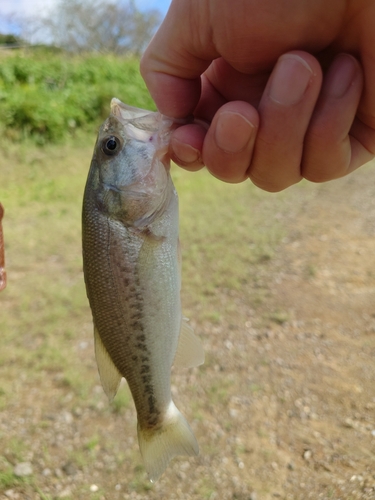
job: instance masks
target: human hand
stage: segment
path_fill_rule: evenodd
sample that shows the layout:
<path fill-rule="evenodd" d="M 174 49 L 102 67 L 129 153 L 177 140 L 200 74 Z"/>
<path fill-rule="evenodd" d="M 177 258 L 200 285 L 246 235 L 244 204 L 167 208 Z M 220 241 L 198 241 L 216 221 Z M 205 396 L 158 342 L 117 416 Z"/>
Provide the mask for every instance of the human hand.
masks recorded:
<path fill-rule="evenodd" d="M 171 138 L 171 155 L 175 162 L 190 170 L 196 170 L 205 165 L 213 175 L 227 182 L 241 182 L 249 177 L 258 186 L 269 191 L 280 191 L 304 178 L 317 182 L 327 181 L 347 174 L 373 158 L 375 151 L 375 4 L 372 0 L 308 0 L 304 2 L 297 0 L 173 0 L 167 16 L 146 51 L 141 62 L 141 72 L 160 112 L 169 116 L 181 118 L 193 113 L 198 123 L 178 127 Z"/>

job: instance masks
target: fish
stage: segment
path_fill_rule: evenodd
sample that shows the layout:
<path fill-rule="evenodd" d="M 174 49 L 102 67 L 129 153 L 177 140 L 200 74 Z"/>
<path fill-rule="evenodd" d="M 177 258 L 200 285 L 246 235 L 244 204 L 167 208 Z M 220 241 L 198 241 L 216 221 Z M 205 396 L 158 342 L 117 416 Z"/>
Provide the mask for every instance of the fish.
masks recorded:
<path fill-rule="evenodd" d="M 7 282 L 7 278 L 5 268 L 5 260 L 4 239 L 3 234 L 2 221 L 4 214 L 4 209 L 1 203 L 0 204 L 0 291 L 2 291 L 6 286 Z"/>
<path fill-rule="evenodd" d="M 200 366 L 204 361 L 204 351 L 201 343 L 182 313 L 180 293 L 181 287 L 181 266 L 179 240 L 178 196 L 171 177 L 168 147 L 172 131 L 179 125 L 178 121 L 153 112 L 129 106 L 113 97 L 110 114 L 99 130 L 83 198 L 82 224 L 83 267 L 86 290 L 93 317 L 95 354 L 102 386 L 110 401 L 114 398 L 122 378 L 126 379 L 134 401 L 137 414 L 137 430 L 140 452 L 150 480 L 154 482 L 161 476 L 172 458 L 179 455 L 196 456 L 199 451 L 198 443 L 188 422 L 173 402 L 171 391 L 171 368 L 173 364 L 185 367 Z"/>

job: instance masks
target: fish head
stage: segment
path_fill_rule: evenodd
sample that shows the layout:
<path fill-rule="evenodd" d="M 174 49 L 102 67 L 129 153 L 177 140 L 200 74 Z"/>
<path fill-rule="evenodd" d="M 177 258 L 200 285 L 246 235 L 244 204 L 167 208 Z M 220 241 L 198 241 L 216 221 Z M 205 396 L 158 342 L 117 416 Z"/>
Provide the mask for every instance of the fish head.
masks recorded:
<path fill-rule="evenodd" d="M 168 149 L 170 134 L 173 129 L 173 120 L 164 117 L 156 112 L 151 112 L 128 106 L 113 98 L 111 105 L 111 112 L 109 117 L 100 128 L 92 162 L 94 170 L 94 184 L 96 192 L 97 208 L 110 217 L 119 220 L 125 225 L 146 226 L 149 222 L 164 206 L 168 197 L 168 189 L 171 185 L 169 170 L 169 162 Z"/>

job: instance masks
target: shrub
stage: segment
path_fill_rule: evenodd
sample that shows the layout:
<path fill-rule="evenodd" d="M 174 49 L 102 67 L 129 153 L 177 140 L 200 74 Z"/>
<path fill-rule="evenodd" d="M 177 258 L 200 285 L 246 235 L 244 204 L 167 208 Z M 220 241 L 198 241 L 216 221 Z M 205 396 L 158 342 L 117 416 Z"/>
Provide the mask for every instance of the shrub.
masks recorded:
<path fill-rule="evenodd" d="M 55 52 L 26 50 L 17 54 L 2 58 L 0 66 L 0 127 L 5 135 L 12 140 L 21 140 L 27 137 L 32 138 L 38 143 L 61 141 L 76 129 L 97 126 L 108 115 L 110 99 L 115 96 L 125 102 L 138 107 L 155 109 L 138 69 L 139 60 L 122 58 L 110 55 L 73 56 Z"/>

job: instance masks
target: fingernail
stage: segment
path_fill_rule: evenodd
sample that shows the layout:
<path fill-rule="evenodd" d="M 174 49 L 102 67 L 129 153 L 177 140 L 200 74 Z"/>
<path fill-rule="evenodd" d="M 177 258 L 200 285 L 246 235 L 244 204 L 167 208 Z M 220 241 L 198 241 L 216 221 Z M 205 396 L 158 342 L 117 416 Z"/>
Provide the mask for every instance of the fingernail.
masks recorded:
<path fill-rule="evenodd" d="M 198 161 L 200 157 L 200 152 L 196 149 L 189 145 L 181 142 L 173 138 L 172 147 L 173 151 L 176 157 L 180 162 L 180 163 L 184 165 L 188 165 L 194 163 Z"/>
<path fill-rule="evenodd" d="M 291 105 L 295 104 L 301 100 L 308 86 L 313 74 L 312 70 L 305 60 L 294 54 L 286 54 L 288 55 L 281 56 L 277 63 L 274 74 L 272 76 L 271 84 L 269 92 L 269 95 L 272 100 L 283 105 Z"/>
<path fill-rule="evenodd" d="M 223 111 L 220 115 L 216 123 L 215 136 L 216 145 L 225 152 L 230 153 L 237 153 L 243 150 L 249 142 L 254 129 L 254 125 L 242 115 L 236 112 Z"/>
<path fill-rule="evenodd" d="M 351 56 L 346 54 L 340 54 L 334 61 L 329 69 L 325 85 L 325 92 L 326 94 L 335 98 L 341 98 L 348 90 L 356 76 L 357 66 L 355 59 Z"/>

